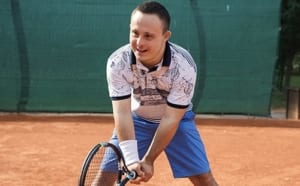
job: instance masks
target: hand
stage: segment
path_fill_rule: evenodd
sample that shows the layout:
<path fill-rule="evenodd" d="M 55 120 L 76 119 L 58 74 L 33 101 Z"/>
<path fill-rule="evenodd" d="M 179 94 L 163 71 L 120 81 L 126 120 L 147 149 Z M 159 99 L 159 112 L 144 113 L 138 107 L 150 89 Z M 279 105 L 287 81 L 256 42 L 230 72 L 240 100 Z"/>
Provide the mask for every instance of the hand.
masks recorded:
<path fill-rule="evenodd" d="M 137 174 L 137 178 L 133 180 L 130 180 L 130 183 L 136 184 L 140 184 L 141 180 L 142 182 L 141 178 L 144 177 L 144 173 L 145 174 L 143 170 L 142 169 L 141 164 L 139 162 L 135 162 L 137 163 L 134 163 L 128 166 L 128 169 L 132 171 L 135 171 Z"/>
<path fill-rule="evenodd" d="M 153 162 L 149 162 L 149 161 L 142 160 L 140 163 L 143 171 L 144 172 L 144 176 L 142 177 L 142 181 L 147 182 L 151 179 L 154 174 L 154 169 Z"/>
<path fill-rule="evenodd" d="M 130 180 L 130 183 L 135 184 L 140 184 L 142 182 L 147 182 L 152 178 L 154 171 L 153 163 L 144 161 L 142 161 L 133 164 L 127 167 L 129 168 L 127 169 L 136 171 L 136 172 L 138 176 L 136 179 L 132 180 Z"/>

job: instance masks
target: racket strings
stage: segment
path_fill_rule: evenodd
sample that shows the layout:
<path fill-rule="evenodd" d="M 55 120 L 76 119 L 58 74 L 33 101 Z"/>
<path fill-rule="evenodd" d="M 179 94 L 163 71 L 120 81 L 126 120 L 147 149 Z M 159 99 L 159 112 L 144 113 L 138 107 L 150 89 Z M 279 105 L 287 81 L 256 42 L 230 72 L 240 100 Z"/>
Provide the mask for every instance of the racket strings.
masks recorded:
<path fill-rule="evenodd" d="M 118 160 L 114 151 L 109 147 L 107 147 L 101 146 L 98 150 L 94 155 L 91 161 L 86 174 L 85 182 L 85 186 L 100 186 L 112 185 L 112 183 L 114 183 L 117 178 L 117 173 L 119 165 Z"/>

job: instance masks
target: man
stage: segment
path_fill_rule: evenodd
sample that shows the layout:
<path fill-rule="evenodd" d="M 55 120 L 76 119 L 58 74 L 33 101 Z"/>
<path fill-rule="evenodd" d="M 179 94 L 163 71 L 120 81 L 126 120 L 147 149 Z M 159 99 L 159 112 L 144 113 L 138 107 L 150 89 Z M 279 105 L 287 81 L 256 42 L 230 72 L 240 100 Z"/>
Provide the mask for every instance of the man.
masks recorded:
<path fill-rule="evenodd" d="M 212 175 L 206 155 L 204 146 L 196 127 L 194 119 L 195 115 L 192 111 L 192 105 L 191 101 L 193 96 L 196 78 L 196 67 L 192 57 L 185 49 L 168 41 L 171 35 L 169 30 L 170 18 L 168 11 L 158 2 L 148 1 L 139 5 L 133 11 L 131 15 L 130 28 L 130 43 L 122 47 L 116 51 L 109 57 L 107 65 L 107 75 L 109 94 L 112 100 L 113 112 L 115 124 L 115 130 L 110 142 L 119 146 L 124 156 L 126 164 L 139 175 L 137 179 L 131 182 L 138 184 L 149 181 L 154 173 L 153 163 L 164 150 L 168 158 L 175 178 L 187 177 L 195 185 L 218 185 Z M 108 174 L 100 176 L 99 181 L 101 186 L 101 179 L 110 179 L 114 181 L 115 176 Z"/>

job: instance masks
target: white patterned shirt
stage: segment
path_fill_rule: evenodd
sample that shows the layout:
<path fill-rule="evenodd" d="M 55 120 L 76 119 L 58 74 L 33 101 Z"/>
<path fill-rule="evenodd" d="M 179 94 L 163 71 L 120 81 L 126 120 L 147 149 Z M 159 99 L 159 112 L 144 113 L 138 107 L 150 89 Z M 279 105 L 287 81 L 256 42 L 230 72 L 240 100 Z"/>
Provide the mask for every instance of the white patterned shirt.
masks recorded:
<path fill-rule="evenodd" d="M 197 69 L 194 60 L 188 51 L 177 45 L 167 41 L 163 61 L 153 68 L 149 69 L 140 62 L 136 60 L 129 44 L 123 46 L 117 50 L 108 58 L 107 65 L 107 76 L 109 95 L 112 100 L 118 100 L 132 98 L 132 109 L 138 116 L 150 121 L 159 122 L 167 105 L 172 107 L 185 109 L 188 111 L 192 109 L 192 101 L 196 79 Z"/>

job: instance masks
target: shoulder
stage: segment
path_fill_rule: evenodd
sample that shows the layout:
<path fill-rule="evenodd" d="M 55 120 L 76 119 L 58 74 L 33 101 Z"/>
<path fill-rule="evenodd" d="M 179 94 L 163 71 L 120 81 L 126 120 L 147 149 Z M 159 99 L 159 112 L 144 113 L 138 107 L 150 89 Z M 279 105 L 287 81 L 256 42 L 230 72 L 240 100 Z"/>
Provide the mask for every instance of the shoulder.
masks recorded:
<path fill-rule="evenodd" d="M 108 57 L 108 61 L 114 61 L 116 62 L 122 60 L 120 61 L 125 61 L 130 59 L 130 55 L 131 51 L 130 46 L 131 45 L 127 44 L 122 46 L 116 50 Z"/>
<path fill-rule="evenodd" d="M 183 62 L 187 62 L 185 64 L 195 69 L 196 71 L 196 64 L 192 56 L 189 51 L 182 47 L 174 43 L 169 42 L 172 53 L 172 57 L 175 62 L 180 64 L 183 65 Z"/>
<path fill-rule="evenodd" d="M 119 71 L 123 71 L 126 69 L 130 68 L 131 60 L 131 50 L 129 44 L 127 44 L 114 51 L 108 58 L 107 63 L 107 72 L 109 72 L 111 73 L 115 71 L 117 73 L 121 72 Z"/>

